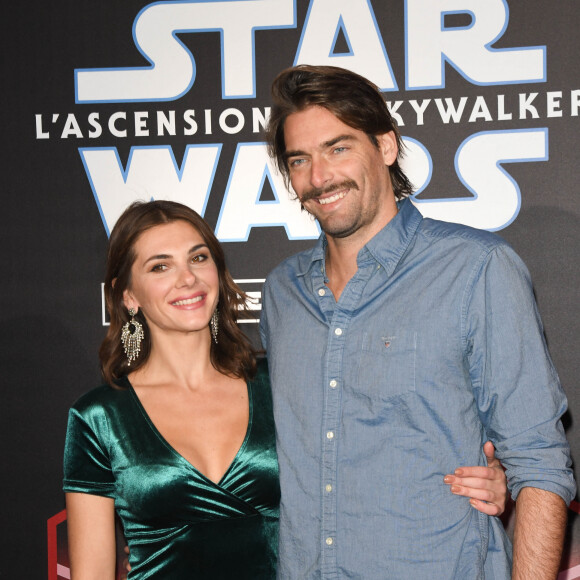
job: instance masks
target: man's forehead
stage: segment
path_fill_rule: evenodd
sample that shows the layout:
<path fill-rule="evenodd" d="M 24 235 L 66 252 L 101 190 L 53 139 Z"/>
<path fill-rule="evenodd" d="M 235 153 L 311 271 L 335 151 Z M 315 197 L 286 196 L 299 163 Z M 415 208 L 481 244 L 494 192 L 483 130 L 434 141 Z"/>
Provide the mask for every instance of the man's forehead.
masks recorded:
<path fill-rule="evenodd" d="M 355 139 L 359 137 L 360 130 L 351 127 L 342 121 L 331 111 L 323 107 L 317 106 L 311 106 L 299 111 L 288 115 L 285 124 L 285 129 L 284 134 L 286 146 L 300 145 L 300 142 L 306 139 L 311 143 L 315 143 L 323 145 L 340 137 L 345 138 Z"/>

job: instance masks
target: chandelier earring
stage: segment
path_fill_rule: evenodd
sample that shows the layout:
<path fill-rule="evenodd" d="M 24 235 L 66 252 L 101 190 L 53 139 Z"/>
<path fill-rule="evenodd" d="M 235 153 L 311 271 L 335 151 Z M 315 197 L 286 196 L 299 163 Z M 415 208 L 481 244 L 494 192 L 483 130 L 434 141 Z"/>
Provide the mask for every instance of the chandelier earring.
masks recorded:
<path fill-rule="evenodd" d="M 131 317 L 131 320 L 122 326 L 121 341 L 128 360 L 128 367 L 139 356 L 140 352 L 141 343 L 144 338 L 144 333 L 142 324 L 135 319 L 137 312 L 134 308 L 130 308 L 128 312 Z"/>
<path fill-rule="evenodd" d="M 218 308 L 216 307 L 211 317 L 210 322 L 210 329 L 213 340 L 217 345 L 218 343 L 219 318 Z"/>

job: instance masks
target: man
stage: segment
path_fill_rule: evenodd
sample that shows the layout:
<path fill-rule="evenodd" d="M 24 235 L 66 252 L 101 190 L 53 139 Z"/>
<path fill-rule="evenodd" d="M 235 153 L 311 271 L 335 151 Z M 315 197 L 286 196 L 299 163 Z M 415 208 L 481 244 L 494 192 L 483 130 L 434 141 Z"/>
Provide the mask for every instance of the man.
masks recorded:
<path fill-rule="evenodd" d="M 270 152 L 304 208 L 318 220 L 324 233 L 316 246 L 281 263 L 268 278 L 264 288 L 261 332 L 268 353 L 273 389 L 282 492 L 279 569 L 281 578 L 452 579 L 510 578 L 511 546 L 498 519 L 473 510 L 465 499 L 446 493 L 440 479 L 457 465 L 485 464 L 481 445 L 490 438 L 505 468 L 516 507 L 513 579 L 554 579 L 558 573 L 566 516 L 566 505 L 575 495 L 569 451 L 560 420 L 567 404 L 546 348 L 527 270 L 508 244 L 491 233 L 423 218 L 407 198 L 412 187 L 399 165 L 402 141 L 381 95 L 373 84 L 352 72 L 332 67 L 299 66 L 282 72 L 272 85 L 274 102 L 267 132 Z"/>

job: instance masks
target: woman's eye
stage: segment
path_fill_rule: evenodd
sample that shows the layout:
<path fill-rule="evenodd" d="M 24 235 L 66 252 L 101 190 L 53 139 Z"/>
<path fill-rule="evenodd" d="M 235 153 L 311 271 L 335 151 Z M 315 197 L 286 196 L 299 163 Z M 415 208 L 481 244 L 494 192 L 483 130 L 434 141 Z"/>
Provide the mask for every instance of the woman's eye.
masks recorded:
<path fill-rule="evenodd" d="M 201 262 L 205 261 L 209 258 L 206 255 L 202 254 L 197 254 L 199 255 L 194 255 L 192 258 L 192 262 L 198 263 Z"/>
<path fill-rule="evenodd" d="M 168 267 L 164 264 L 155 264 L 151 269 L 152 272 L 161 272 L 166 270 L 167 268 Z"/>

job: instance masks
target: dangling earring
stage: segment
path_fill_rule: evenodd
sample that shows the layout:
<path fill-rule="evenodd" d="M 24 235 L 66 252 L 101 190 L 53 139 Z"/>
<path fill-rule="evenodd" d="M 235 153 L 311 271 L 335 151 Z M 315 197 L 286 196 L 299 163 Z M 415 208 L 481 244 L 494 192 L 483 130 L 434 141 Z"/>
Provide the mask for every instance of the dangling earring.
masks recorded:
<path fill-rule="evenodd" d="M 219 318 L 219 314 L 217 306 L 211 317 L 210 322 L 210 329 L 213 340 L 218 345 L 218 340 Z"/>
<path fill-rule="evenodd" d="M 130 308 L 128 312 L 131 317 L 131 320 L 123 325 L 122 329 L 121 340 L 126 355 L 128 360 L 128 366 L 130 366 L 132 361 L 136 360 L 140 353 L 140 349 L 141 343 L 144 338 L 143 326 L 135 319 L 136 311 L 134 308 Z"/>

